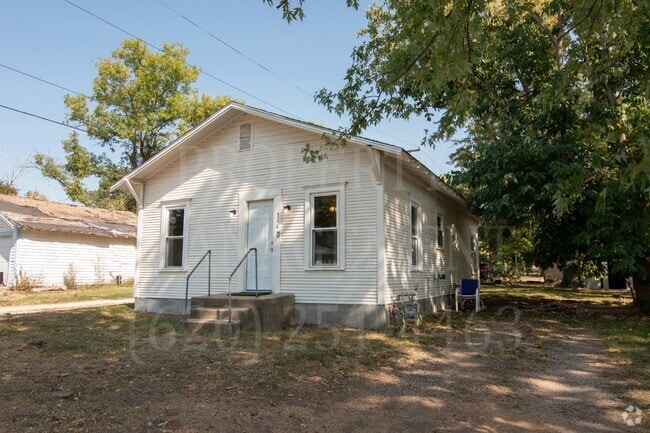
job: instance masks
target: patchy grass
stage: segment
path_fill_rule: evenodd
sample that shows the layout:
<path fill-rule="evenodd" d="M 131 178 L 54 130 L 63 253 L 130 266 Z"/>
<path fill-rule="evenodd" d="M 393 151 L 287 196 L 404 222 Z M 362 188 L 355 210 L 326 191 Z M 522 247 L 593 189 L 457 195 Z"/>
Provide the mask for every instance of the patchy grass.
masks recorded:
<path fill-rule="evenodd" d="M 543 303 L 556 302 L 579 302 L 584 306 L 619 306 L 631 303 L 632 299 L 629 290 L 601 290 L 562 288 L 539 284 L 522 284 L 517 286 L 495 285 L 482 285 L 481 290 L 489 300 L 496 300 L 498 304 L 502 304 L 513 303 L 521 306 L 532 305 L 538 305 Z"/>
<path fill-rule="evenodd" d="M 14 306 L 59 303 L 94 300 L 115 299 L 129 298 L 133 296 L 133 286 L 129 285 L 93 285 L 89 286 L 82 286 L 78 289 L 72 290 L 51 291 L 37 292 L 24 292 L 8 291 L 0 292 L 0 306 Z"/>
<path fill-rule="evenodd" d="M 633 385 L 628 394 L 637 401 L 650 401 L 650 317 L 634 314 L 629 307 L 631 303 L 631 296 L 628 290 L 602 290 L 558 288 L 532 284 L 515 287 L 495 286 L 482 286 L 482 295 L 489 308 L 484 314 L 496 320 L 499 313 L 510 306 L 520 311 L 522 323 L 530 323 L 542 332 L 549 332 L 538 322 L 557 322 L 573 327 L 585 328 L 594 332 L 606 343 L 613 358 L 621 372 L 628 377 Z"/>
<path fill-rule="evenodd" d="M 555 397 L 530 385 L 531 377 L 555 377 L 562 384 L 568 369 L 553 370 L 558 342 L 576 328 L 592 330 L 609 345 L 616 382 L 626 398 L 620 403 L 623 411 L 628 401 L 643 405 L 650 400 L 649 320 L 628 314 L 611 292 L 583 292 L 571 297 L 569 291 L 528 286 L 518 288 L 484 287 L 484 296 L 488 309 L 476 315 L 471 311 L 440 314 L 401 334 L 350 329 L 305 327 L 258 334 L 248 333 L 220 338 L 214 335 L 189 335 L 180 328 L 180 317 L 137 313 L 127 306 L 0 318 L 0 400 L 0 417 L 7 431 L 142 431 L 146 432 L 253 431 L 401 431 L 408 420 L 418 420 L 411 426 L 429 429 L 454 430 L 461 421 L 468 431 L 484 425 L 497 432 L 505 420 L 530 423 L 532 431 L 553 426 L 578 430 L 573 413 L 571 399 L 587 403 L 597 396 L 573 391 L 569 400 L 564 390 Z M 586 411 L 584 415 L 602 421 L 602 413 Z M 545 310 L 537 307 L 560 304 L 564 307 Z M 620 413 L 613 414 L 612 423 L 620 423 Z M 599 376 L 604 389 L 612 384 Z"/>

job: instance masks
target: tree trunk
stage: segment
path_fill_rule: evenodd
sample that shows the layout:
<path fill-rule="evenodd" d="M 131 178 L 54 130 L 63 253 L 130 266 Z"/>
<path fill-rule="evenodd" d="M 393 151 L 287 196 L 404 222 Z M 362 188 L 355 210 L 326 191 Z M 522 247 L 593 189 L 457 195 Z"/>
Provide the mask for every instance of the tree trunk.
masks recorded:
<path fill-rule="evenodd" d="M 643 314 L 650 315 L 650 260 L 646 259 L 644 264 L 645 268 L 645 273 L 638 273 L 633 276 L 634 306 L 636 308 Z"/>

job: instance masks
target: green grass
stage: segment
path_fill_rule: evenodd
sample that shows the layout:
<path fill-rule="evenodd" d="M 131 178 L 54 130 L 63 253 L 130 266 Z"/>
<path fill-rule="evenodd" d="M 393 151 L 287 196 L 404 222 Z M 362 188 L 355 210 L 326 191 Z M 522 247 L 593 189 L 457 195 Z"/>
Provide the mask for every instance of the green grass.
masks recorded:
<path fill-rule="evenodd" d="M 505 300 L 524 305 L 529 303 L 535 304 L 558 301 L 569 301 L 592 305 L 619 305 L 623 302 L 631 302 L 631 296 L 629 290 L 603 290 L 560 288 L 538 284 L 522 284 L 517 286 L 495 285 L 483 285 L 480 290 L 486 296 L 493 299 Z"/>
<path fill-rule="evenodd" d="M 98 285 L 96 286 L 84 286 L 74 290 L 57 291 L 47 292 L 24 292 L 10 291 L 0 292 L 0 306 L 17 306 L 56 303 L 60 303 L 80 301 L 129 298 L 133 296 L 133 287 L 130 285 Z"/>

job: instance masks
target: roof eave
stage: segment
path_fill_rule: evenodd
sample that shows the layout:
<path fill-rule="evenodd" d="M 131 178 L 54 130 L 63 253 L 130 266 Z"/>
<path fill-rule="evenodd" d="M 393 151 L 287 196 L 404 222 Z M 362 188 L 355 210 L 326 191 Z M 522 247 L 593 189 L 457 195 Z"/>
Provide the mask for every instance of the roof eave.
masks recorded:
<path fill-rule="evenodd" d="M 19 226 L 16 223 L 1 213 L 0 214 L 0 222 L 2 222 L 13 230 L 17 228 Z"/>

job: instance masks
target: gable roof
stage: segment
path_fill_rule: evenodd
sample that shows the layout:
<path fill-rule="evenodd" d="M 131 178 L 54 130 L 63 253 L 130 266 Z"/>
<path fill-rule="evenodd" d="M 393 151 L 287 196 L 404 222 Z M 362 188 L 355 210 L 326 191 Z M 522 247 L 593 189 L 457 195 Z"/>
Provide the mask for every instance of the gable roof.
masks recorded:
<path fill-rule="evenodd" d="M 135 238 L 136 234 L 137 216 L 131 212 L 110 210 L 71 205 L 47 201 L 36 200 L 0 194 L 0 218 L 5 221 L 13 228 L 20 228 L 52 232 L 73 233 L 106 237 Z"/>
<path fill-rule="evenodd" d="M 244 113 L 314 133 L 335 137 L 339 134 L 336 130 L 274 113 L 250 106 L 231 101 L 212 115 L 189 131 L 143 164 L 123 177 L 111 187 L 111 191 L 119 189 L 125 192 L 130 192 L 130 182 L 142 183 L 150 176 L 163 166 L 177 158 L 185 146 L 197 143 L 202 139 L 227 124 L 237 116 Z M 406 167 L 410 167 L 417 177 L 428 183 L 428 187 L 465 206 L 465 199 L 422 163 L 401 147 L 370 139 L 356 136 L 350 138 L 347 142 L 367 147 L 374 148 L 401 161 Z"/>

